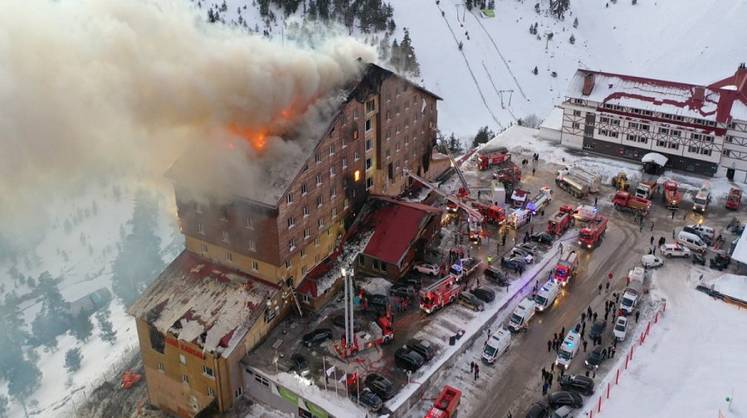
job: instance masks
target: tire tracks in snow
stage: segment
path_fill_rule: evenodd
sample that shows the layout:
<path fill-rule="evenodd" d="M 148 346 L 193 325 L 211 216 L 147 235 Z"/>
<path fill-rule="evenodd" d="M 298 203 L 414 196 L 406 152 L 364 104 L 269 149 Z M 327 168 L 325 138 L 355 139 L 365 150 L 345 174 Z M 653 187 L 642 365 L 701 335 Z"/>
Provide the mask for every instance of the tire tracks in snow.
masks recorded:
<path fill-rule="evenodd" d="M 493 46 L 500 58 L 504 64 L 508 72 L 511 76 L 519 91 L 522 96 L 527 102 L 531 102 L 524 92 L 519 82 L 511 68 L 508 62 L 503 55 L 494 39 L 484 26 L 480 19 L 472 12 L 468 13 L 474 18 L 480 27 L 488 37 Z"/>
<path fill-rule="evenodd" d="M 472 69 L 468 59 L 462 49 L 458 49 L 463 58 L 469 72 L 472 78 L 476 88 L 486 109 L 491 116 L 494 121 L 499 127 L 501 130 L 505 129 L 491 109 L 476 77 Z M 436 4 L 436 8 L 440 11 L 441 16 L 448 28 L 451 33 L 457 47 L 459 46 L 459 41 L 454 31 L 439 4 Z"/>

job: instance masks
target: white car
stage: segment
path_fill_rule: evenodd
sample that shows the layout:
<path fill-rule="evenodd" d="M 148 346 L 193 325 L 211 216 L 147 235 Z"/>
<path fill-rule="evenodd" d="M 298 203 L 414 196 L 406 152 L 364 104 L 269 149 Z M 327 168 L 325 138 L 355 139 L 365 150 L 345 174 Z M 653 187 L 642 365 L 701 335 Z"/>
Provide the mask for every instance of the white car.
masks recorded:
<path fill-rule="evenodd" d="M 513 257 L 517 257 L 521 259 L 527 264 L 532 264 L 534 261 L 534 256 L 527 250 L 523 248 L 519 247 L 514 247 L 512 250 L 511 256 Z"/>
<path fill-rule="evenodd" d="M 641 257 L 641 262 L 644 268 L 654 268 L 659 267 L 663 265 L 663 260 L 659 257 L 649 254 L 650 255 L 645 255 Z"/>
<path fill-rule="evenodd" d="M 684 258 L 690 257 L 690 249 L 681 245 L 677 244 L 665 244 L 660 247 L 661 254 L 667 257 L 686 257 Z"/>
<path fill-rule="evenodd" d="M 709 241 L 713 241 L 715 238 L 715 229 L 709 226 L 701 224 L 695 224 L 691 225 L 688 225 L 688 227 L 696 231 L 699 236 L 707 238 Z"/>
<path fill-rule="evenodd" d="M 439 275 L 440 271 L 440 267 L 438 265 L 423 263 L 415 266 L 414 269 L 421 273 L 430 275 L 435 276 Z"/>
<path fill-rule="evenodd" d="M 626 337 L 627 333 L 627 326 L 628 322 L 627 318 L 623 316 L 619 316 L 616 320 L 613 330 L 614 335 L 618 341 L 624 341 Z"/>

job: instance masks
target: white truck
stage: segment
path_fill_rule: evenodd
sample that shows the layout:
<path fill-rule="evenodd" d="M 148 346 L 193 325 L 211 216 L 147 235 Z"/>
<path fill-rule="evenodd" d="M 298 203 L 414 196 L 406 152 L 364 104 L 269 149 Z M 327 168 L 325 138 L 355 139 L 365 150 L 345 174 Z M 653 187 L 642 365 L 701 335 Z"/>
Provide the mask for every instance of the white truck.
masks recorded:
<path fill-rule="evenodd" d="M 509 348 L 511 340 L 511 334 L 507 331 L 503 329 L 500 329 L 495 332 L 484 346 L 482 360 L 489 364 L 493 364 L 500 355 L 501 355 Z"/>
<path fill-rule="evenodd" d="M 601 178 L 600 176 L 578 166 L 572 165 L 574 166 L 567 166 L 558 170 L 557 175 L 562 177 L 566 176 L 570 176 L 583 182 L 588 188 L 589 193 L 598 193 L 600 190 L 601 182 Z"/>
<path fill-rule="evenodd" d="M 623 293 L 620 303 L 620 310 L 626 315 L 632 314 L 639 302 L 642 294 L 643 285 L 645 277 L 645 272 L 644 268 L 639 266 L 630 270 L 628 277 L 629 283 Z"/>
<path fill-rule="evenodd" d="M 548 309 L 552 306 L 560 291 L 561 285 L 554 280 L 548 280 L 538 291 L 534 298 L 536 304 L 536 308 L 538 311 L 542 312 Z"/>
<path fill-rule="evenodd" d="M 563 366 L 567 370 L 578 351 L 581 340 L 580 334 L 574 330 L 570 330 L 566 336 L 558 350 L 558 353 L 555 362 L 555 366 Z"/>
<path fill-rule="evenodd" d="M 529 297 L 525 297 L 514 310 L 510 317 L 508 325 L 508 329 L 513 332 L 517 332 L 522 330 L 526 330 L 530 321 L 534 317 L 536 309 L 536 303 Z"/>
<path fill-rule="evenodd" d="M 693 210 L 704 214 L 710 202 L 711 198 L 710 184 L 707 181 L 698 191 L 693 198 Z"/>

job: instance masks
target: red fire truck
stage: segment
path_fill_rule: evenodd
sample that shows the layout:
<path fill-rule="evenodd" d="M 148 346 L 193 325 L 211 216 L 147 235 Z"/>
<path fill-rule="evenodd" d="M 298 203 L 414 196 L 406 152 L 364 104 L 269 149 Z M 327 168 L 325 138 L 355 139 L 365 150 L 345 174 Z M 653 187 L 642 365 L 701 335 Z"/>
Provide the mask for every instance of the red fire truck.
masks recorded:
<path fill-rule="evenodd" d="M 501 164 L 506 161 L 510 160 L 511 156 L 508 152 L 506 147 L 498 146 L 500 147 L 485 148 L 481 149 L 478 153 L 478 166 L 480 170 L 486 170 L 492 167 L 492 166 Z"/>
<path fill-rule="evenodd" d="M 663 183 L 664 192 L 663 195 L 663 199 L 665 204 L 668 209 L 675 209 L 679 208 L 680 203 L 682 200 L 682 193 L 678 189 L 678 183 L 672 180 L 668 180 Z"/>
<path fill-rule="evenodd" d="M 559 261 L 556 265 L 553 272 L 553 280 L 559 283 L 563 286 L 565 286 L 575 274 L 578 267 L 578 258 L 575 251 L 572 251 Z"/>
<path fill-rule="evenodd" d="M 457 409 L 459 405 L 461 397 L 461 391 L 446 384 L 436 399 L 433 406 L 425 416 L 425 418 L 455 418 L 457 414 Z"/>
<path fill-rule="evenodd" d="M 637 213 L 643 216 L 647 216 L 652 204 L 650 200 L 632 195 L 627 192 L 617 192 L 614 196 L 612 202 L 616 210 L 627 211 Z"/>
<path fill-rule="evenodd" d="M 568 205 L 562 205 L 559 209 L 552 217 L 548 222 L 547 228 L 547 232 L 554 235 L 559 236 L 563 234 L 573 223 L 573 208 Z"/>
<path fill-rule="evenodd" d="M 727 200 L 725 206 L 727 209 L 734 210 L 738 210 L 741 206 L 742 190 L 736 187 L 732 187 L 727 197 Z"/>
<path fill-rule="evenodd" d="M 430 314 L 457 300 L 462 290 L 462 286 L 458 282 L 458 277 L 452 274 L 450 274 L 425 288 L 420 290 L 419 294 L 420 298 L 420 308 L 428 314 Z"/>
<path fill-rule="evenodd" d="M 594 219 L 589 222 L 585 227 L 580 230 L 578 244 L 582 247 L 590 249 L 598 245 L 606 231 L 608 220 L 605 216 L 597 215 Z"/>
<path fill-rule="evenodd" d="M 484 217 L 484 221 L 496 225 L 500 225 L 504 223 L 506 219 L 505 210 L 499 206 L 486 204 L 479 202 L 472 202 L 472 206 L 478 210 Z"/>

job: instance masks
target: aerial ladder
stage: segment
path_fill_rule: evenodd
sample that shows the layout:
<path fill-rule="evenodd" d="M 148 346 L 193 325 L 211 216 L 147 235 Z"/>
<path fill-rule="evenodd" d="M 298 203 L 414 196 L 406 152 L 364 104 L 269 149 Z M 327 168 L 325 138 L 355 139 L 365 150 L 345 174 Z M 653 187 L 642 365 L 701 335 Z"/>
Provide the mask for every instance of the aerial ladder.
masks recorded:
<path fill-rule="evenodd" d="M 453 158 L 452 153 L 446 153 L 449 159 L 452 166 L 456 172 L 462 185 L 457 194 L 458 198 L 466 198 L 470 196 L 470 188 L 465 178 L 458 165 Z"/>
<path fill-rule="evenodd" d="M 462 200 L 455 196 L 446 193 L 440 190 L 437 186 L 432 184 L 427 180 L 413 173 L 409 170 L 405 169 L 404 174 L 419 182 L 425 187 L 443 197 L 448 201 L 465 211 L 471 220 L 473 220 L 481 224 L 484 220 L 483 215 L 476 209 L 472 207 Z M 461 173 L 458 169 L 456 173 Z M 459 177 L 463 180 L 463 175 Z"/>

